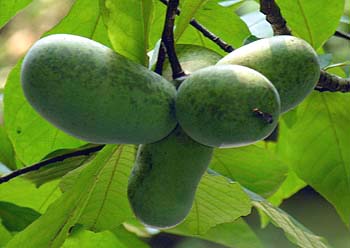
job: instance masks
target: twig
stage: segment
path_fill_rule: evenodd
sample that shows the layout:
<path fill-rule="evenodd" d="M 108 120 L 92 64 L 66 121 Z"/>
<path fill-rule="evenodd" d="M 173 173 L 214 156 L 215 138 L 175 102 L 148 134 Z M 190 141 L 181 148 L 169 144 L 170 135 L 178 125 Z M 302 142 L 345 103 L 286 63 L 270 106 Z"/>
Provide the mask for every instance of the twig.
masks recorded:
<path fill-rule="evenodd" d="M 67 159 L 84 155 L 88 155 L 95 152 L 100 151 L 104 146 L 105 145 L 101 145 L 93 147 L 92 147 L 65 154 L 45 160 L 27 167 L 14 171 L 2 177 L 0 177 L 0 184 L 4 183 L 14 178 L 27 173 L 30 172 L 38 170 L 41 168 L 50 164 L 63 161 Z"/>
<path fill-rule="evenodd" d="M 228 53 L 232 52 L 234 49 L 231 45 L 221 39 L 202 25 L 201 23 L 197 21 L 193 18 L 192 20 L 191 18 L 190 24 L 200 32 L 207 38 L 214 42 L 216 44 L 223 50 Z M 163 4 L 168 5 L 168 1 L 166 0 L 160 0 Z M 180 15 L 180 11 L 178 8 L 176 11 L 177 16 L 178 15 Z"/>
<path fill-rule="evenodd" d="M 336 31 L 334 34 L 335 36 L 340 37 L 345 39 L 350 40 L 350 34 L 348 34 L 344 32 L 340 31 Z"/>
<path fill-rule="evenodd" d="M 287 27 L 286 22 L 281 13 L 280 9 L 274 0 L 260 0 L 260 11 L 264 14 L 266 15 L 266 19 L 271 25 L 273 29 L 275 35 L 291 35 L 291 30 Z"/>
<path fill-rule="evenodd" d="M 322 92 L 328 91 L 331 92 L 341 92 L 345 93 L 346 92 L 350 92 L 350 78 L 346 79 L 347 78 L 342 78 L 324 71 L 325 70 L 321 70 L 320 78 L 315 90 Z"/>
<path fill-rule="evenodd" d="M 185 76 L 185 74 L 182 69 L 178 59 L 175 51 L 174 32 L 174 25 L 177 8 L 179 4 L 179 0 L 170 0 L 167 7 L 165 22 L 162 35 L 162 42 L 164 45 L 166 49 L 173 74 L 173 79 L 176 79 Z"/>
<path fill-rule="evenodd" d="M 156 64 L 155 71 L 157 74 L 162 75 L 163 71 L 163 66 L 166 56 L 166 50 L 163 42 L 162 41 L 159 47 L 158 57 L 157 60 Z"/>

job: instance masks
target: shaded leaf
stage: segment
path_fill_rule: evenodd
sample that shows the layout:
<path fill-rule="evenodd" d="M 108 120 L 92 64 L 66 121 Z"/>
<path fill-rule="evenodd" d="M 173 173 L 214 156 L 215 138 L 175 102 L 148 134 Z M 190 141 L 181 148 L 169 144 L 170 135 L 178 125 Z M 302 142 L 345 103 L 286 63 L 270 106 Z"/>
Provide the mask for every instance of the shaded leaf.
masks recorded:
<path fill-rule="evenodd" d="M 1 124 L 0 126 L 0 163 L 4 164 L 5 165 L 9 168 L 12 169 L 16 169 L 15 153 L 14 152 L 13 147 L 10 140 L 9 139 L 5 129 Z"/>
<path fill-rule="evenodd" d="M 278 189 L 287 176 L 288 166 L 273 152 L 257 145 L 249 145 L 251 146 L 227 149 L 216 149 L 211 163 L 210 167 L 221 174 L 236 181 L 237 181 L 245 187 L 264 196 L 270 195 Z"/>
<path fill-rule="evenodd" d="M 0 8 L 1 12 L 0 17 L 0 29 L 14 16 L 15 16 L 17 12 L 24 8 L 33 1 L 31 0 L 18 0 L 14 1 L 4 0 L 0 0 Z"/>
<path fill-rule="evenodd" d="M 108 31 L 109 38 L 115 51 L 134 61 L 147 66 L 148 62 L 147 52 L 149 41 L 149 34 L 153 11 L 153 0 L 131 0 L 127 1 L 119 0 L 101 0 L 100 3 L 103 19 Z"/>
<path fill-rule="evenodd" d="M 3 225 L 7 228 L 6 229 L 12 232 L 17 232 L 22 230 L 25 228 L 40 216 L 40 213 L 37 212 L 30 208 L 17 206 L 17 205 L 7 202 L 0 201 L 0 217 L 2 220 Z"/>
<path fill-rule="evenodd" d="M 5 246 L 7 243 L 12 237 L 11 233 L 3 226 L 1 222 L 1 217 L 0 219 L 0 247 L 5 247 Z"/>
<path fill-rule="evenodd" d="M 258 195 L 250 191 L 247 191 L 250 196 L 252 200 L 253 205 L 258 209 L 262 211 L 267 215 L 268 215 L 274 225 L 280 228 L 284 231 L 287 238 L 293 243 L 303 248 L 327 248 L 331 247 L 324 238 L 318 236 L 314 234 L 303 226 L 292 217 L 282 210 L 278 208 L 273 206 L 268 202 L 264 199 Z"/>
<path fill-rule="evenodd" d="M 307 1 L 297 0 L 293 1 L 287 0 L 275 0 L 281 9 L 282 14 L 286 20 L 288 25 L 291 29 L 293 34 L 302 38 L 309 42 L 316 50 L 330 37 L 334 34 L 338 25 L 344 9 L 344 0 L 329 0 Z"/>

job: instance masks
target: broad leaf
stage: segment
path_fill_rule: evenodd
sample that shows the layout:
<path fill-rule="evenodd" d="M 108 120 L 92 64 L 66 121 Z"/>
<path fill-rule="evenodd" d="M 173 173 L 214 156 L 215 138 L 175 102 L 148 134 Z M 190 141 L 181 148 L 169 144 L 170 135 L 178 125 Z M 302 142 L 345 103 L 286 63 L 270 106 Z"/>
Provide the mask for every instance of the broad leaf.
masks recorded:
<path fill-rule="evenodd" d="M 211 228 L 221 223 L 232 222 L 241 216 L 249 215 L 251 208 L 251 204 L 249 198 L 238 183 L 228 181 L 225 177 L 219 175 L 205 174 L 202 179 L 198 187 L 191 211 L 183 223 L 176 228 L 177 229 L 184 233 L 195 235 L 201 235 L 207 232 Z"/>
<path fill-rule="evenodd" d="M 176 20 L 176 27 L 174 36 L 176 40 L 179 39 L 185 30 L 189 25 L 190 20 L 194 17 L 196 13 L 208 0 L 182 0 L 181 2 L 180 0 L 181 8 L 181 14 Z"/>
<path fill-rule="evenodd" d="M 276 191 L 284 180 L 286 178 L 288 167 L 282 160 L 271 151 L 257 145 L 250 145 L 252 146 L 228 149 L 216 149 L 211 164 L 211 168 L 223 175 L 236 181 L 253 191 L 264 196 L 270 195 Z"/>
<path fill-rule="evenodd" d="M 350 146 L 350 135 L 348 127 L 350 120 L 347 110 L 350 103 L 350 96 L 342 93 L 318 93 L 314 92 L 294 111 L 285 115 L 281 124 L 281 134 L 278 146 L 279 152 L 284 153 L 292 167 L 298 176 L 322 195 L 333 204 L 345 223 L 350 224 L 350 153 L 347 151 Z"/>
<path fill-rule="evenodd" d="M 10 231 L 13 232 L 17 232 L 22 230 L 25 228 L 40 216 L 40 214 L 32 209 L 24 207 L 20 207 L 14 204 L 7 202 L 0 201 L 0 217 L 2 220 L 3 225 Z"/>
<path fill-rule="evenodd" d="M 9 202 L 17 205 L 23 207 L 31 208 L 40 213 L 43 213 L 51 203 L 57 199 L 61 194 L 58 186 L 58 182 L 54 181 L 46 184 L 38 188 L 34 184 L 27 180 L 18 177 L 6 183 L 0 184 L 0 201 Z"/>
<path fill-rule="evenodd" d="M 239 247 L 240 248 L 261 248 L 263 247 L 260 241 L 256 235 L 246 222 L 240 218 L 235 221 L 230 223 L 225 223 L 217 225 L 208 230 L 207 232 L 201 235 L 190 235 L 186 232 L 182 232 L 176 229 L 167 231 L 168 232 L 180 235 L 195 237 L 211 241 L 225 246 L 226 247 L 235 248 Z"/>
<path fill-rule="evenodd" d="M 1 12 L 0 17 L 0 29 L 14 16 L 15 16 L 17 12 L 24 8 L 33 1 L 31 0 L 18 0 L 14 1 L 4 0 L 0 0 L 0 8 Z"/>
<path fill-rule="evenodd" d="M 82 168 L 76 178 L 74 185 L 49 207 L 45 214 L 44 214 L 23 231 L 16 235 L 9 243 L 7 247 L 60 247 L 67 237 L 71 227 L 78 223 L 83 224 L 88 228 L 98 230 L 116 227 L 119 225 L 131 215 L 128 203 L 125 196 L 125 188 L 128 173 L 125 169 L 130 170 L 130 165 L 133 161 L 134 155 L 134 148 L 131 146 L 119 146 L 109 145 L 99 152 L 95 159 Z M 44 227 L 50 226 L 49 229 Z M 30 244 L 27 240 L 31 240 Z"/>
<path fill-rule="evenodd" d="M 329 37 L 333 35 L 338 25 L 344 9 L 344 0 L 329 0 L 307 1 L 297 0 L 293 1 L 287 0 L 275 0 L 281 9 L 282 15 L 286 18 L 287 24 L 291 29 L 293 34 L 302 38 L 309 42 L 317 50 Z"/>
<path fill-rule="evenodd" d="M 268 202 L 264 199 L 258 195 L 250 191 L 247 191 L 250 196 L 252 200 L 253 205 L 259 210 L 263 211 L 267 215 L 268 215 L 274 225 L 284 230 L 286 236 L 290 241 L 299 246 L 303 248 L 331 248 L 325 239 L 314 234 L 303 226 L 292 217 L 282 210 L 278 208 L 273 206 Z"/>
<path fill-rule="evenodd" d="M 108 31 L 108 35 L 115 51 L 143 65 L 147 66 L 148 60 L 147 54 L 149 39 L 149 34 L 153 11 L 153 0 L 130 0 L 126 1 L 122 0 L 100 0 L 103 19 Z"/>

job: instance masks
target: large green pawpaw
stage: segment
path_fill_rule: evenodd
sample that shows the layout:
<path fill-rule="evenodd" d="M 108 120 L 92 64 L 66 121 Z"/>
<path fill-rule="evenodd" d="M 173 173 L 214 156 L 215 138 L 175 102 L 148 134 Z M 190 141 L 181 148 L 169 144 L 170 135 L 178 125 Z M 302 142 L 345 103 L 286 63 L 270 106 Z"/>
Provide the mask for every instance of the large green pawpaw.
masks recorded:
<path fill-rule="evenodd" d="M 243 66 L 235 65 L 215 65 L 197 71 L 190 75 L 181 85 L 178 90 L 176 101 L 176 115 L 181 126 L 190 137 L 201 144 L 214 147 L 234 147 L 246 145 L 253 143 L 262 139 L 269 135 L 276 127 L 280 111 L 280 101 L 278 93 L 276 89 L 266 77 L 254 70 Z"/>
<path fill-rule="evenodd" d="M 137 218 L 146 225 L 159 228 L 168 228 L 178 224 L 184 219 L 190 210 L 198 184 L 203 174 L 206 170 L 212 157 L 213 148 L 202 145 L 194 141 L 185 134 L 180 127 L 177 127 L 169 136 L 158 142 L 139 146 L 137 157 L 132 173 L 129 179 L 128 192 L 128 197 L 132 208 Z"/>
<path fill-rule="evenodd" d="M 312 47 L 308 43 L 301 39 L 291 36 L 275 36 L 275 37 L 258 40 L 242 47 L 232 52 L 217 63 L 218 65 L 231 64 L 243 65 L 258 71 L 268 78 L 276 88 L 279 93 L 281 101 L 281 113 L 285 112 L 295 107 L 312 91 L 318 81 L 320 74 L 320 68 L 317 55 Z"/>
<path fill-rule="evenodd" d="M 130 143 L 138 144 L 154 142 L 161 139 L 167 135 L 175 128 L 176 122 L 173 108 L 176 91 L 173 85 L 160 76 L 116 53 L 107 47 L 89 39 L 77 36 L 60 34 L 48 36 L 36 42 L 26 55 L 22 64 L 21 79 L 24 93 L 29 102 L 40 114 L 57 127 L 74 136 L 93 143 Z"/>
<path fill-rule="evenodd" d="M 186 74 L 190 74 L 199 69 L 204 68 L 208 66 L 216 64 L 222 57 L 221 55 L 214 51 L 205 47 L 200 46 L 196 45 L 184 44 L 177 44 L 176 47 L 177 56 L 183 70 Z M 170 64 L 168 60 L 166 60 L 163 67 L 163 77 L 170 81 L 172 80 L 172 70 Z"/>

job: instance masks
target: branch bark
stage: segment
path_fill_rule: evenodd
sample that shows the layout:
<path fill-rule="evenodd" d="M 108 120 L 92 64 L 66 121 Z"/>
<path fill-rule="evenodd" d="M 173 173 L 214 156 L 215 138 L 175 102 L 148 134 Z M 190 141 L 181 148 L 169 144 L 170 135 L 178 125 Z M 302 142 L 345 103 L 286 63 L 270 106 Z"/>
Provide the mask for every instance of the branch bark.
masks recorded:
<path fill-rule="evenodd" d="M 13 172 L 2 177 L 0 177 L 0 184 L 4 183 L 12 179 L 27 173 L 38 170 L 43 167 L 57 162 L 61 162 L 69 158 L 71 158 L 86 155 L 86 156 L 101 150 L 104 146 L 105 145 L 101 145 L 93 147 L 92 147 L 65 154 L 45 160 L 27 167 L 14 171 Z"/>
<path fill-rule="evenodd" d="M 350 34 L 348 34 L 344 32 L 340 31 L 336 31 L 334 34 L 334 36 L 335 36 L 349 40 L 350 40 Z"/>

